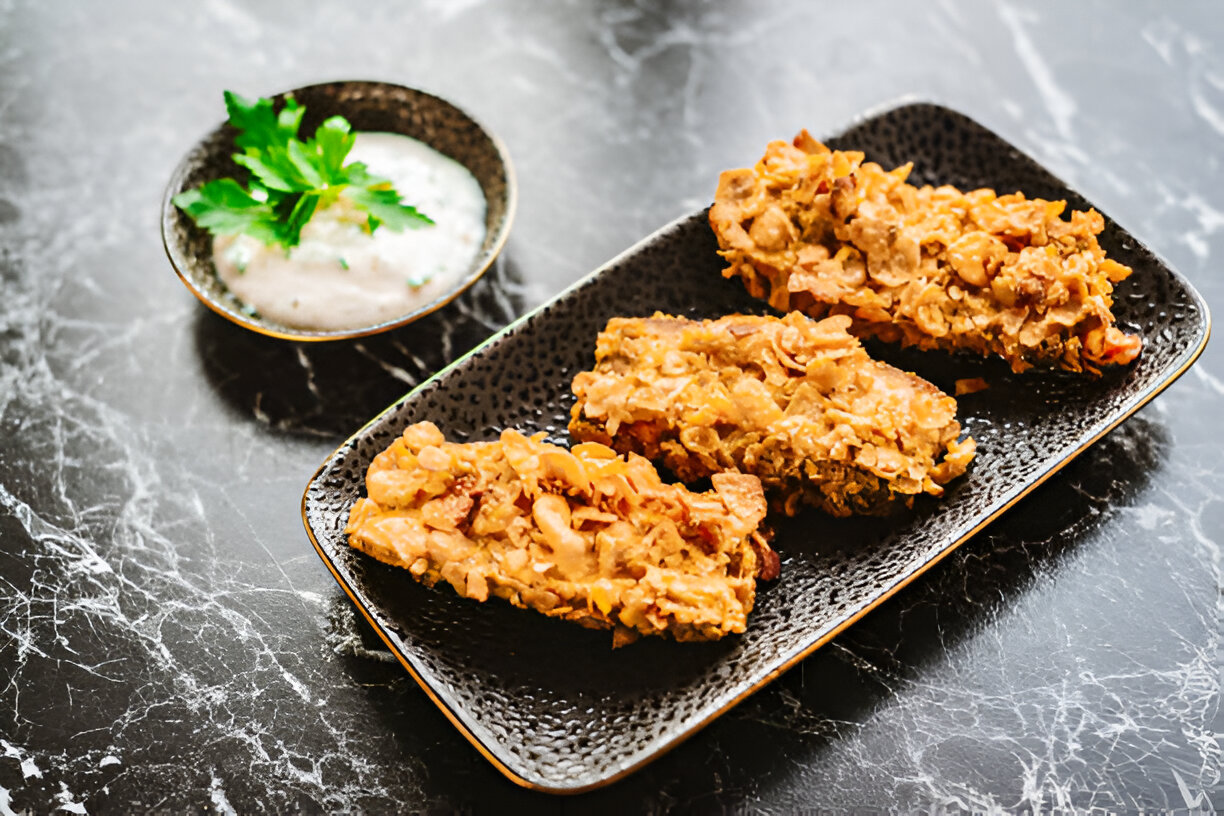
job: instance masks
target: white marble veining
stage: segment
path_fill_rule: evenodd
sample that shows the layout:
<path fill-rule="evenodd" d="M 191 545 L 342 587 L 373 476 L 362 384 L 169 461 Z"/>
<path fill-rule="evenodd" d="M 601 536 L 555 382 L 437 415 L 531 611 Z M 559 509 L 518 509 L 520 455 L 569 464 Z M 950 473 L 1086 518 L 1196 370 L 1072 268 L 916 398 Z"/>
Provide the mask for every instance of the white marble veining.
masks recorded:
<path fill-rule="evenodd" d="M 513 788 L 470 747 L 372 636 L 313 553 L 299 521 L 300 492 L 317 465 L 348 433 L 472 345 L 674 216 L 708 203 L 719 169 L 754 160 L 766 139 L 833 130 L 861 111 L 907 95 L 949 103 L 1000 131 L 1092 198 L 1190 278 L 1213 307 L 1224 302 L 1217 266 L 1224 255 L 1224 19 L 1210 2 L 1148 7 L 1095 2 L 1060 8 L 1011 2 L 807 4 L 436 2 L 366 7 L 210 0 L 187 8 L 136 0 L 97 7 L 0 1 L 0 814 L 211 810 L 218 813 L 518 807 L 595 810 L 865 808 L 956 812 L 1206 812 L 1224 806 L 1219 716 L 1224 454 L 1215 410 L 1224 391 L 1224 364 L 1214 347 L 1168 392 L 954 556 L 799 667 L 669 755 L 606 791 L 560 802 Z M 398 333 L 334 346 L 295 346 L 255 337 L 208 314 L 175 279 L 158 243 L 157 212 L 164 183 L 183 149 L 221 118 L 221 89 L 260 93 L 347 76 L 401 81 L 446 94 L 505 139 L 522 185 L 519 216 L 505 256 L 475 288 L 442 312 Z"/>

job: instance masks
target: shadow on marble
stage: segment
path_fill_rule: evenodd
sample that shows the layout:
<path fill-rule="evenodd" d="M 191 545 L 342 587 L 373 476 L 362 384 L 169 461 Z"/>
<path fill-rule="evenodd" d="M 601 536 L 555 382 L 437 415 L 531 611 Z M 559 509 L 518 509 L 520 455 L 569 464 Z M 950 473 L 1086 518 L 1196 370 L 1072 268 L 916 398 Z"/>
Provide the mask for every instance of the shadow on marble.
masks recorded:
<path fill-rule="evenodd" d="M 346 437 L 417 385 L 524 312 L 528 306 L 523 274 L 511 257 L 504 253 L 478 282 L 446 306 L 403 328 L 359 339 L 314 343 L 300 343 L 268 338 L 235 325 L 202 307 L 197 309 L 193 329 L 195 346 L 211 389 L 235 415 L 285 434 L 318 437 Z"/>
<path fill-rule="evenodd" d="M 632 0 L 601 0 L 588 6 L 594 22 L 607 27 L 616 45 L 627 54 L 636 54 L 663 41 L 670 31 L 691 29 L 707 17 L 719 18 L 720 14 L 710 14 L 708 7 L 683 3 L 648 7 Z M 738 9 L 722 11 L 734 17 L 745 12 Z"/>

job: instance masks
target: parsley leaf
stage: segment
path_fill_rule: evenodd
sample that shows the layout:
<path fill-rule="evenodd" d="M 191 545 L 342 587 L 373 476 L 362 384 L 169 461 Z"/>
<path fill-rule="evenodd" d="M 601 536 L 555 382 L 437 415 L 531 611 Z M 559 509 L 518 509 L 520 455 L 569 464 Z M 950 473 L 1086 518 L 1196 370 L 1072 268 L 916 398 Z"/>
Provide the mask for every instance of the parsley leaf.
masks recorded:
<path fill-rule="evenodd" d="M 243 152 L 232 154 L 233 161 L 250 172 L 246 186 L 232 178 L 222 178 L 176 195 L 171 201 L 199 225 L 214 235 L 247 234 L 270 245 L 279 244 L 287 250 L 300 243 L 302 229 L 319 209 L 333 205 L 341 195 L 366 216 L 365 227 L 371 233 L 383 225 L 395 232 L 435 223 L 427 216 L 405 202 L 389 180 L 371 174 L 362 162 L 343 163 L 356 141 L 350 124 L 341 116 L 330 117 L 317 128 L 313 137 L 303 141 L 297 136 L 305 110 L 290 94 L 278 114 L 269 98 L 250 101 L 228 90 L 224 94 L 230 124 L 239 132 L 234 142 Z"/>
<path fill-rule="evenodd" d="M 273 208 L 267 201 L 257 198 L 231 178 L 209 182 L 197 189 L 187 191 L 175 197 L 174 203 L 195 220 L 198 225 L 215 235 L 246 233 L 258 237 L 266 243 L 279 242 L 278 219 Z"/>

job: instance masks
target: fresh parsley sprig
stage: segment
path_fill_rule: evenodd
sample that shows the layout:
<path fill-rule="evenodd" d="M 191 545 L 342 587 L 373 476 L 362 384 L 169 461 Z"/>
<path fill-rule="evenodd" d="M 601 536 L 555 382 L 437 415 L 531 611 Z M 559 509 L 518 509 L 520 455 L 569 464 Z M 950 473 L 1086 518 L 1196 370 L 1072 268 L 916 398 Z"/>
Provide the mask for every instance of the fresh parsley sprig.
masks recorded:
<path fill-rule="evenodd" d="M 228 90 L 224 94 L 230 124 L 240 131 L 234 143 L 244 152 L 232 154 L 233 161 L 251 173 L 246 186 L 233 178 L 222 178 L 176 195 L 171 201 L 213 236 L 245 233 L 269 245 L 279 244 L 287 250 L 299 244 L 302 229 L 316 211 L 336 203 L 341 196 L 366 215 L 365 226 L 371 234 L 381 225 L 396 232 L 435 223 L 427 216 L 405 202 L 389 180 L 371 174 L 364 162 L 343 163 L 356 140 L 349 123 L 341 116 L 330 117 L 318 127 L 313 137 L 302 142 L 297 135 L 305 109 L 289 94 L 280 113 L 275 112 L 272 101 L 264 97 L 252 102 Z"/>

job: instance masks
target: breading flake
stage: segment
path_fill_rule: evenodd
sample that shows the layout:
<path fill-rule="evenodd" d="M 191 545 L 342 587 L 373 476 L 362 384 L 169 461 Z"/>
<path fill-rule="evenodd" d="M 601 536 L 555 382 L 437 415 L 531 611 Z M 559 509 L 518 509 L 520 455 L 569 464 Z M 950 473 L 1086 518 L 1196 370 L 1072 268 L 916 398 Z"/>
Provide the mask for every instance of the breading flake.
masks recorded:
<path fill-rule="evenodd" d="M 713 480 L 713 490 L 699 494 L 661 481 L 653 466 L 641 456 L 620 457 L 602 444 L 579 444 L 570 451 L 512 430 L 503 431 L 498 442 L 448 443 L 435 425 L 423 421 L 407 428 L 399 439 L 373 459 L 366 476 L 368 497 L 355 502 L 346 529 L 351 545 L 384 562 L 405 568 L 427 586 L 445 580 L 462 596 L 483 601 L 493 594 L 519 606 L 595 628 L 614 628 L 614 645 L 640 636 L 668 634 L 679 640 L 708 640 L 743 631 L 754 602 L 756 578 L 776 578 L 779 561 L 757 528 L 767 512 L 762 490 L 756 477 L 725 473 Z"/>
<path fill-rule="evenodd" d="M 1111 309 L 1113 285 L 1131 275 L 1131 269 L 1106 257 L 1097 239 L 1105 220 L 1096 210 L 1074 211 L 1064 220 L 1066 202 L 1026 198 L 1021 192 L 1000 196 L 989 188 L 963 192 L 949 185 L 916 187 L 907 183 L 909 164 L 887 172 L 857 151 L 832 151 L 803 131 L 792 142 L 774 141 L 754 168 L 722 172 L 709 219 L 727 263 L 724 277 L 740 276 L 749 292 L 782 311 L 799 310 L 811 316 L 850 315 L 853 333 L 925 349 L 964 350 L 1003 356 L 1017 373 L 1037 364 L 1098 373 L 1101 366 L 1133 362 L 1142 349 L 1142 340 L 1119 329 Z"/>
<path fill-rule="evenodd" d="M 975 452 L 972 438 L 960 442 L 955 400 L 921 378 L 870 358 L 857 339 L 846 331 L 851 318 L 841 315 L 816 322 L 796 312 L 782 318 L 735 315 L 700 322 L 657 314 L 651 318 L 613 318 L 598 338 L 595 370 L 577 374 L 572 385 L 577 398 L 569 428 L 573 437 L 648 456 L 687 482 L 731 469 L 759 476 L 775 506 L 792 516 L 804 501 L 837 516 L 882 512 L 919 494 L 941 495 L 945 484 L 964 472 Z"/>

